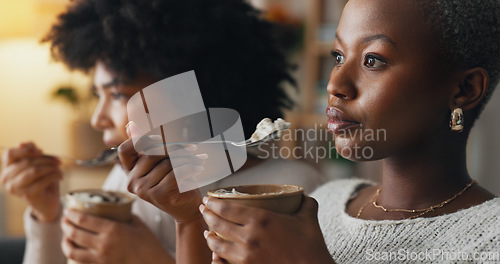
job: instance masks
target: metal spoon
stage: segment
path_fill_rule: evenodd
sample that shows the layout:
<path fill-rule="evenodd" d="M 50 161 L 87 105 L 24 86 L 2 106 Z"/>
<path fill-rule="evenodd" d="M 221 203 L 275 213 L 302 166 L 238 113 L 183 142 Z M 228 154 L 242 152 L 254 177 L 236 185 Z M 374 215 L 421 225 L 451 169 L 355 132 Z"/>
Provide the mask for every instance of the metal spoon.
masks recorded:
<path fill-rule="evenodd" d="M 117 148 L 110 148 L 112 149 L 107 149 L 101 152 L 96 158 L 88 160 L 84 160 L 76 159 L 75 162 L 77 165 L 87 167 L 94 167 L 106 165 L 110 164 L 114 162 L 118 156 Z"/>
<path fill-rule="evenodd" d="M 173 142 L 153 144 L 151 147 L 152 148 L 164 145 L 175 145 L 198 144 L 203 144 L 224 143 L 228 143 L 238 147 L 245 147 L 249 148 L 251 147 L 255 147 L 261 144 L 269 141 L 278 137 L 280 131 L 275 131 L 267 136 L 259 140 L 253 142 L 248 139 L 244 141 L 240 142 L 222 141 L 215 141 L 193 142 Z M 105 150 L 101 153 L 96 158 L 89 160 L 76 160 L 76 164 L 82 166 L 89 167 L 93 167 L 106 165 L 112 163 L 118 157 L 117 146 L 109 149 Z"/>
<path fill-rule="evenodd" d="M 205 144 L 224 143 L 228 143 L 234 146 L 241 147 L 246 147 L 248 148 L 255 147 L 261 144 L 269 141 L 278 137 L 280 131 L 275 131 L 267 136 L 259 140 L 253 142 L 249 139 L 240 142 L 222 141 L 215 141 L 193 142 L 173 142 L 153 144 L 151 147 L 152 148 L 163 145 L 175 145 L 198 144 Z M 114 148 L 107 149 L 103 151 L 95 158 L 88 160 L 84 160 L 67 157 L 62 158 L 74 160 L 76 165 L 86 167 L 96 167 L 111 164 L 115 161 L 118 156 L 117 147 L 112 147 Z M 54 156 L 48 155 L 44 155 L 48 157 L 52 157 Z M 7 149 L 5 148 L 0 146 L 0 149 Z"/>
<path fill-rule="evenodd" d="M 102 151 L 96 158 L 89 160 L 85 160 L 77 159 L 75 158 L 62 155 L 52 155 L 46 154 L 42 155 L 43 157 L 52 158 L 61 158 L 73 162 L 77 165 L 87 167 L 103 166 L 104 165 L 111 164 L 118 157 L 118 153 L 113 149 L 109 149 Z M 2 146 L 0 146 L 0 150 L 4 150 L 9 148 L 8 147 Z"/>
<path fill-rule="evenodd" d="M 158 143 L 152 144 L 147 148 L 153 148 L 161 146 L 176 145 L 202 144 L 211 144 L 218 143 L 216 144 L 224 143 L 239 147 L 254 147 L 273 139 L 278 137 L 279 133 L 279 131 L 275 131 L 261 139 L 254 141 L 252 141 L 249 139 L 240 142 L 226 141 L 212 141 L 190 142 L 176 142 Z"/>

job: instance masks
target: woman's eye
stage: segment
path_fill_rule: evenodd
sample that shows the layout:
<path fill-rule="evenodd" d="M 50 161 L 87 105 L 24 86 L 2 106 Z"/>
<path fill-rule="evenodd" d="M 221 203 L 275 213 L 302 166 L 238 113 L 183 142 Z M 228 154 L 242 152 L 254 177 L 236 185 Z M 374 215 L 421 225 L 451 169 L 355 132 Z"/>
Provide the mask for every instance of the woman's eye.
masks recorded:
<path fill-rule="evenodd" d="M 93 97 L 97 98 L 98 100 L 100 96 L 97 90 L 93 85 L 91 89 L 90 90 L 90 91 Z"/>
<path fill-rule="evenodd" d="M 335 64 L 336 66 L 340 66 L 345 63 L 345 57 L 341 54 L 339 52 L 333 51 L 332 50 L 331 54 L 334 58 L 335 60 Z"/>
<path fill-rule="evenodd" d="M 113 99 L 121 99 L 125 97 L 125 95 L 121 93 L 112 92 L 111 94 L 110 94 Z"/>
<path fill-rule="evenodd" d="M 369 54 L 365 56 L 364 65 L 369 68 L 378 68 L 385 65 L 386 64 L 384 60 L 376 56 Z"/>

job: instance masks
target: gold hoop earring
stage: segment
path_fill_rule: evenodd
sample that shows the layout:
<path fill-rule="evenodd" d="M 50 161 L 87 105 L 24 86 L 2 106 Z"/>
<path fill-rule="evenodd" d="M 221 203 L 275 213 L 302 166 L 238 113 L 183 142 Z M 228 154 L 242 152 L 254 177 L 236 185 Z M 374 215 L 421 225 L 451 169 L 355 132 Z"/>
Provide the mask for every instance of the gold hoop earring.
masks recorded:
<path fill-rule="evenodd" d="M 462 131 L 464 127 L 463 112 L 461 108 L 457 107 L 452 111 L 449 126 L 450 124 L 451 131 L 459 132 L 463 132 Z"/>

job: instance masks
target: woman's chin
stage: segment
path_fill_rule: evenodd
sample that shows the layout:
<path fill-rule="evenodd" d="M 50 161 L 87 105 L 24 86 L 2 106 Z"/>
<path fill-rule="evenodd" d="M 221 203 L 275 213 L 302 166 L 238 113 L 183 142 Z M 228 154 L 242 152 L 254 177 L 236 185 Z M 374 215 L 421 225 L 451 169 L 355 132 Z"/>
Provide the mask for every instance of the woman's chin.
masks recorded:
<path fill-rule="evenodd" d="M 369 145 L 356 142 L 348 141 L 343 141 L 337 142 L 337 139 L 335 146 L 338 154 L 344 158 L 351 161 L 355 162 L 372 161 L 378 160 L 383 158 L 383 155 L 379 155 L 375 148 Z"/>

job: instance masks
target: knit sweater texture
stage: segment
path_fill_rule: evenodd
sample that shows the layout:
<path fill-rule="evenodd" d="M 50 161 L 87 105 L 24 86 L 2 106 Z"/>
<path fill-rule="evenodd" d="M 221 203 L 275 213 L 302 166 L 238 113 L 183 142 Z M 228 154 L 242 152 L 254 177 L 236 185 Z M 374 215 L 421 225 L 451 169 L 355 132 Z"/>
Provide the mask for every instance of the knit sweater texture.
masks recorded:
<path fill-rule="evenodd" d="M 449 214 L 433 217 L 424 217 L 402 220 L 363 220 L 351 216 L 346 213 L 346 204 L 355 194 L 356 190 L 362 185 L 372 183 L 357 179 L 348 179 L 329 182 L 316 190 L 312 195 L 319 203 L 319 209 L 318 218 L 328 249 L 336 263 L 500 263 L 500 198 L 495 198 L 478 205 Z"/>

